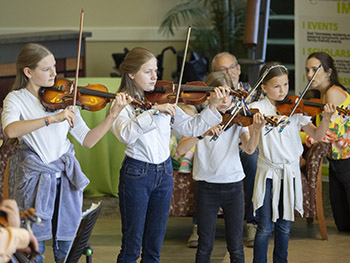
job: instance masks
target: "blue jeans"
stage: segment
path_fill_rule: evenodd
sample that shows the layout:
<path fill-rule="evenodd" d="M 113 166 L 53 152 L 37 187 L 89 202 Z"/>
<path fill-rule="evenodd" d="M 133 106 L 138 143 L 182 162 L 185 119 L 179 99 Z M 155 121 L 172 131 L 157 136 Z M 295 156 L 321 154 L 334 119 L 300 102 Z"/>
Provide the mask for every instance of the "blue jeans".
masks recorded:
<path fill-rule="evenodd" d="M 56 240 L 55 235 L 56 237 L 57 224 L 57 220 L 59 204 L 60 188 L 61 181 L 60 178 L 57 178 L 57 189 L 55 203 L 54 213 L 52 219 L 52 230 L 53 242 L 52 246 L 55 260 L 56 263 L 63 263 L 72 242 L 73 241 L 62 241 Z M 39 252 L 42 256 L 43 255 L 45 251 L 45 241 L 40 241 L 38 242 L 39 248 Z M 40 256 L 36 256 L 36 262 L 38 263 L 42 263 L 44 259 Z"/>
<path fill-rule="evenodd" d="M 245 196 L 245 220 L 247 223 L 251 223 L 256 224 L 256 221 L 253 215 L 253 206 L 252 199 L 254 187 L 255 178 L 257 167 L 257 161 L 259 152 L 258 147 L 254 153 L 250 155 L 246 153 L 242 150 L 240 150 L 240 157 L 244 172 L 246 176 L 244 180 Z"/>
<path fill-rule="evenodd" d="M 52 246 L 55 260 L 56 263 L 63 263 L 72 242 L 73 241 L 56 241 L 54 238 Z M 45 241 L 40 241 L 38 242 L 39 246 L 39 253 L 43 255 L 45 251 Z M 43 262 L 43 258 L 40 256 L 39 255 L 36 259 L 36 261 L 37 263 L 41 263 Z"/>
<path fill-rule="evenodd" d="M 273 255 L 273 263 L 287 262 L 288 250 L 289 235 L 291 227 L 291 221 L 283 220 L 283 188 L 281 188 L 279 206 L 279 219 L 274 223 L 272 220 L 272 180 L 267 178 L 266 183 L 266 189 L 264 201 L 263 206 L 259 208 L 256 212 L 256 219 L 258 223 L 257 231 L 254 242 L 254 256 L 253 263 L 263 263 L 267 262 L 267 255 L 269 240 L 275 226 L 274 248 Z"/>
<path fill-rule="evenodd" d="M 153 262 L 159 262 L 161 248 L 165 234 L 172 195 L 173 181 L 173 171 L 170 156 L 164 163 L 158 164 L 147 163 L 126 157 L 123 162 L 120 172 L 119 193 L 119 202 L 122 226 L 122 245 L 117 261 L 118 263 L 127 262 L 135 262 L 139 258 L 141 246 L 142 248 L 142 263 Z"/>
<path fill-rule="evenodd" d="M 227 247 L 230 254 L 231 262 L 244 262 L 244 255 L 242 237 L 243 233 L 244 203 L 244 199 L 243 182 L 229 183 L 222 184 L 210 183 L 203 181 L 198 181 L 195 183 L 196 191 L 196 204 L 199 241 L 196 256 L 196 262 L 203 263 L 210 262 L 210 258 L 214 243 L 215 237 L 216 224 L 217 214 L 220 207 L 222 206 L 225 225 Z"/>

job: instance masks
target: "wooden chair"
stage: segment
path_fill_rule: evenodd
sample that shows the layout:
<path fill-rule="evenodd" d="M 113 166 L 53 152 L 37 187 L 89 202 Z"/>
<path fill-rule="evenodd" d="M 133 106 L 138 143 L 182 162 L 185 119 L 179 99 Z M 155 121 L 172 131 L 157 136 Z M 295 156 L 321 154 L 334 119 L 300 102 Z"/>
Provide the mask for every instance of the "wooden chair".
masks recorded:
<path fill-rule="evenodd" d="M 8 144 L 2 129 L 1 120 L 0 123 L 0 143 L 1 141 L 0 148 L 0 202 L 4 199 L 10 198 L 9 197 L 9 179 L 8 175 L 9 163 L 9 159 L 11 155 L 15 154 L 17 147 L 16 145 Z M 2 112 L 2 108 L 0 108 L 0 117 Z"/>
<path fill-rule="evenodd" d="M 331 151 L 331 144 L 322 142 L 317 142 L 311 146 L 306 155 L 306 166 L 305 172 L 302 172 L 303 196 L 303 201 L 304 215 L 309 223 L 313 222 L 314 217 L 318 221 L 321 237 L 323 240 L 327 240 L 328 238 L 324 214 L 323 208 L 322 191 L 322 161 L 323 157 L 330 155 Z"/>

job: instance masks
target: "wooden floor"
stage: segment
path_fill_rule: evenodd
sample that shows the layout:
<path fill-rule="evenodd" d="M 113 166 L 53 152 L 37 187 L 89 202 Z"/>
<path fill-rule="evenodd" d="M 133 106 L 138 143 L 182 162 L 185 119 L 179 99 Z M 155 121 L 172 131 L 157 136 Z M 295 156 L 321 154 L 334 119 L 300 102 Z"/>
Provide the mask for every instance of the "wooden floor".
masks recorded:
<path fill-rule="evenodd" d="M 331 217 L 327 217 L 327 221 L 328 241 L 322 241 L 318 228 L 317 221 L 310 225 L 306 223 L 305 219 L 297 218 L 293 224 L 290 238 L 288 258 L 289 262 L 308 263 L 314 262 L 321 263 L 335 263 L 350 262 L 350 234 L 344 234 L 338 232 Z M 99 218 L 93 230 L 92 236 L 90 238 L 90 244 L 94 251 L 92 257 L 92 262 L 98 263 L 103 262 L 116 262 L 116 257 L 120 249 L 121 241 L 121 224 L 116 205 L 117 203 L 113 197 L 112 201 L 109 200 L 103 208 Z M 190 263 L 194 262 L 196 249 L 187 248 L 186 244 L 189 236 L 192 230 L 192 217 L 170 217 L 169 220 L 167 230 L 161 253 L 161 262 L 170 263 Z M 217 230 L 214 251 L 213 249 L 211 262 L 216 263 L 220 263 L 229 262 L 228 257 L 225 258 L 226 250 L 226 245 L 224 235 L 224 223 L 222 218 L 218 218 L 217 223 Z M 246 262 L 252 262 L 253 248 L 244 248 L 245 254 Z M 51 248 L 48 243 L 47 249 L 45 254 L 46 258 L 45 262 L 53 262 Z M 273 239 L 271 238 L 268 252 L 269 260 L 268 262 L 272 262 Z M 86 262 L 85 255 L 78 262 Z"/>

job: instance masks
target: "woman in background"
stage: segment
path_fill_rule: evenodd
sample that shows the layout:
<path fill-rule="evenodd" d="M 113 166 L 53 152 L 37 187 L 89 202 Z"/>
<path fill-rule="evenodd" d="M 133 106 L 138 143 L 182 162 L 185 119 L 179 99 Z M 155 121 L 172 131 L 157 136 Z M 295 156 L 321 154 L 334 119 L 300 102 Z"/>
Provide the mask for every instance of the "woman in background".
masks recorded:
<path fill-rule="evenodd" d="M 335 222 L 338 230 L 342 232 L 350 232 L 350 164 L 350 123 L 349 118 L 343 118 L 342 114 L 335 114 L 332 119 L 327 132 L 325 141 L 332 143 L 332 152 L 329 158 L 329 188 L 331 205 Z M 337 71 L 335 67 L 333 58 L 324 52 L 316 52 L 309 55 L 306 61 L 306 74 L 309 81 L 320 64 L 321 67 L 310 86 L 318 90 L 324 103 L 331 103 L 337 106 L 345 108 L 349 106 L 350 102 L 350 96 L 343 85 L 340 84 Z"/>

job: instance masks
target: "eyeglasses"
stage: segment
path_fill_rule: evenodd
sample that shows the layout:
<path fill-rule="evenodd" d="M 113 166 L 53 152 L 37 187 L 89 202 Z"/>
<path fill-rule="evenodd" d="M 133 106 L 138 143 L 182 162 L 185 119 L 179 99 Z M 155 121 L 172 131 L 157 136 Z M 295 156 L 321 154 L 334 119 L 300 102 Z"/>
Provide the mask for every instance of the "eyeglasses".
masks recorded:
<path fill-rule="evenodd" d="M 222 67 L 217 70 L 220 71 L 231 71 L 236 70 L 239 64 L 237 63 L 238 64 L 232 65 L 229 67 Z"/>

